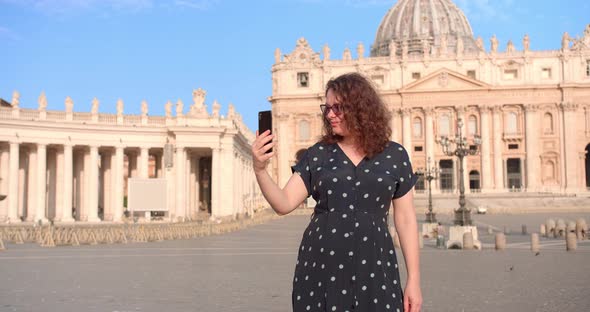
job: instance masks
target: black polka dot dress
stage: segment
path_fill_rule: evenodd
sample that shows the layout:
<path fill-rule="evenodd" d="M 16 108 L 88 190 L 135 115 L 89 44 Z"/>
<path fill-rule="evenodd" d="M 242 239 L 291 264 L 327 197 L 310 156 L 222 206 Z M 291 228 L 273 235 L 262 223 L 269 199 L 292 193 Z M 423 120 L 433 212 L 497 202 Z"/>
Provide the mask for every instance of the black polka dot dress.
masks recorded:
<path fill-rule="evenodd" d="M 292 170 L 301 175 L 308 192 L 317 202 L 311 221 L 303 234 L 294 275 L 292 299 L 293 311 L 360 311 L 367 312 L 396 311 L 403 312 L 403 296 L 395 250 L 388 230 L 387 219 L 391 200 L 402 196 L 412 189 L 417 179 L 413 172 L 406 150 L 399 143 L 389 142 L 384 151 L 371 158 L 364 158 L 356 167 L 337 144 L 318 143 L 309 148 Z"/>

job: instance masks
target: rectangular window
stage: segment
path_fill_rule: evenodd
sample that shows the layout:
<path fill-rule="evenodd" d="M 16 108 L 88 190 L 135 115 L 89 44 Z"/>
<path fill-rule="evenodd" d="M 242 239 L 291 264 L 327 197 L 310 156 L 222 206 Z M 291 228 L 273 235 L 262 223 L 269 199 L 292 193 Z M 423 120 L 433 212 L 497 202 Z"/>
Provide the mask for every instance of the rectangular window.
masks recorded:
<path fill-rule="evenodd" d="M 542 68 L 541 77 L 543 79 L 551 79 L 552 77 L 552 72 L 551 68 Z"/>
<path fill-rule="evenodd" d="M 423 147 L 421 146 L 415 146 L 414 149 L 415 152 L 421 152 L 423 151 Z"/>
<path fill-rule="evenodd" d="M 421 74 L 418 72 L 413 72 L 412 75 L 412 79 L 417 80 L 421 78 Z"/>
<path fill-rule="evenodd" d="M 589 77 L 590 77 L 590 59 L 588 60 L 587 61 L 586 72 L 586 76 Z"/>
<path fill-rule="evenodd" d="M 476 79 L 476 71 L 474 70 L 468 70 L 467 72 L 467 76 L 473 79 Z"/>
<path fill-rule="evenodd" d="M 469 150 L 473 151 L 477 151 L 477 146 L 475 145 L 469 145 Z"/>
<path fill-rule="evenodd" d="M 307 88 L 309 85 L 309 73 L 307 72 L 299 72 L 297 75 L 297 79 L 298 87 Z"/>
<path fill-rule="evenodd" d="M 516 69 L 508 69 L 504 70 L 504 79 L 507 80 L 516 80 L 518 77 L 518 70 Z"/>
<path fill-rule="evenodd" d="M 382 75 L 373 75 L 372 74 L 371 79 L 375 84 L 379 86 L 383 85 L 384 81 L 384 76 Z"/>
<path fill-rule="evenodd" d="M 517 150 L 519 147 L 519 145 L 517 144 L 509 144 L 508 147 L 510 150 Z"/>

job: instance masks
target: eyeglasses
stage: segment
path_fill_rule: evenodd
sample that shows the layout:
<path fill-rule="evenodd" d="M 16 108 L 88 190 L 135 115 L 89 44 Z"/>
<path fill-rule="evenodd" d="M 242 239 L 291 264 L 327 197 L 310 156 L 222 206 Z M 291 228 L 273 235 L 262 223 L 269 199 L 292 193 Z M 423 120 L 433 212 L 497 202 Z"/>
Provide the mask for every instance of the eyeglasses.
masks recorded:
<path fill-rule="evenodd" d="M 342 114 L 343 110 L 342 106 L 341 104 L 337 104 L 331 105 L 323 104 L 319 106 L 321 107 L 320 108 L 325 117 L 326 116 L 329 114 L 330 110 L 336 115 L 338 115 Z"/>

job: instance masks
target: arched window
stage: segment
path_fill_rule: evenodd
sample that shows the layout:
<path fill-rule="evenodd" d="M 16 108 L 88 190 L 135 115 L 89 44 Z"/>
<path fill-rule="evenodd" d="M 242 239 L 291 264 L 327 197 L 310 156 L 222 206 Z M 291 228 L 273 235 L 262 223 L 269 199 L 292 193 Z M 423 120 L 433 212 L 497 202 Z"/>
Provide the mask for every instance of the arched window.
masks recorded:
<path fill-rule="evenodd" d="M 481 187 L 480 186 L 480 175 L 478 171 L 476 170 L 471 170 L 469 174 L 469 185 L 471 192 L 479 192 Z"/>
<path fill-rule="evenodd" d="M 471 136 L 477 135 L 478 133 L 478 128 L 477 119 L 474 115 L 470 115 L 468 119 L 468 134 Z"/>
<path fill-rule="evenodd" d="M 548 112 L 544 114 L 543 123 L 543 129 L 545 134 L 552 134 L 553 132 L 553 118 L 551 113 Z"/>
<path fill-rule="evenodd" d="M 421 118 L 417 117 L 415 119 L 414 117 L 413 128 L 413 134 L 414 138 L 421 138 L 422 136 L 422 122 Z"/>
<path fill-rule="evenodd" d="M 438 132 L 440 136 L 449 136 L 450 134 L 450 119 L 449 115 L 445 113 L 446 114 L 442 114 L 439 118 L 438 127 Z"/>
<path fill-rule="evenodd" d="M 308 121 L 306 120 L 301 120 L 299 123 L 299 140 L 302 141 L 306 141 L 310 139 L 310 125 Z"/>
<path fill-rule="evenodd" d="M 506 133 L 515 134 L 519 131 L 516 130 L 518 129 L 517 124 L 517 115 L 515 112 L 511 112 L 507 114 L 506 129 Z"/>

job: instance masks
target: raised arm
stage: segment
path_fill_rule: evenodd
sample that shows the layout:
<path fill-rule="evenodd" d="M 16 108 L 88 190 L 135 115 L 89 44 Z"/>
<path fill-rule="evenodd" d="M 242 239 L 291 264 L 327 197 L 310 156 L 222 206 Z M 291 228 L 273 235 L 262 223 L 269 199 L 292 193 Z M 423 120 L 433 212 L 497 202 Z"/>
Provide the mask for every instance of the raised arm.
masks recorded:
<path fill-rule="evenodd" d="M 274 136 L 267 131 L 259 135 L 257 130 L 255 140 L 252 146 L 253 164 L 254 172 L 259 186 L 265 198 L 270 204 L 274 211 L 279 215 L 286 215 L 298 207 L 307 197 L 308 193 L 302 178 L 296 173 L 291 176 L 284 188 L 280 188 L 267 172 L 266 168 L 270 159 L 274 156 L 274 151 L 266 155 L 266 151 L 275 146 L 275 141 L 271 142 Z"/>

